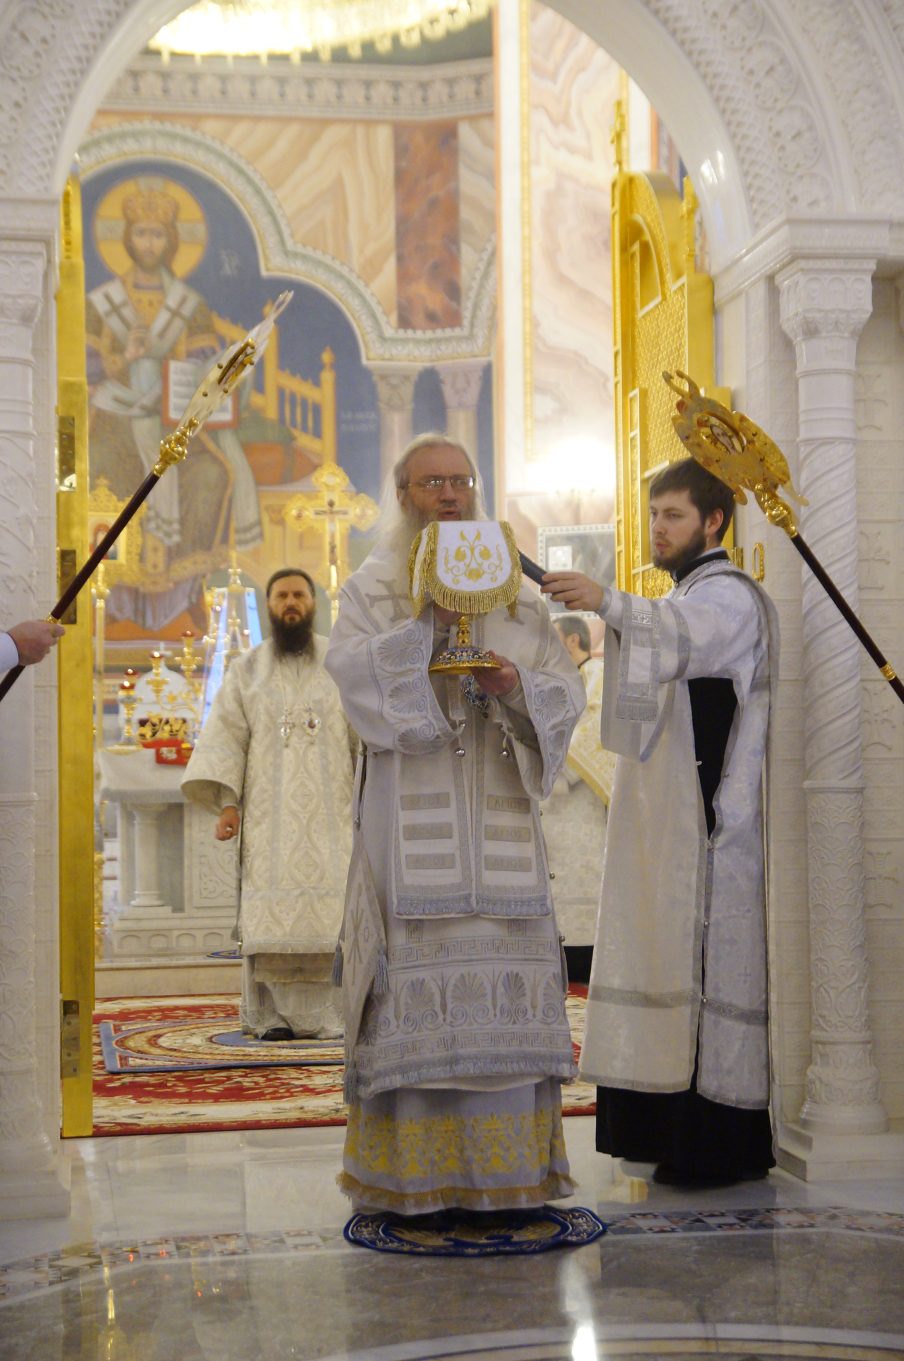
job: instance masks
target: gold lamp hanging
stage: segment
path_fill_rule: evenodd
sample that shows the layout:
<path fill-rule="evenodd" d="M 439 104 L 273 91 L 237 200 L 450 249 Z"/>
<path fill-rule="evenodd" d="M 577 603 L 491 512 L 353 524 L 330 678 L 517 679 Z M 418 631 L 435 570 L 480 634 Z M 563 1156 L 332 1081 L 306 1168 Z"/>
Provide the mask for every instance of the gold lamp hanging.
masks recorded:
<path fill-rule="evenodd" d="M 512 529 L 506 521 L 433 521 L 414 539 L 409 558 L 409 590 L 414 616 L 419 616 L 428 601 L 459 614 L 455 644 L 437 655 L 429 669 L 432 673 L 464 674 L 476 669 L 496 669 L 502 664 L 490 653 L 471 644 L 471 618 L 505 606 L 515 618 L 522 575 L 520 560 Z"/>

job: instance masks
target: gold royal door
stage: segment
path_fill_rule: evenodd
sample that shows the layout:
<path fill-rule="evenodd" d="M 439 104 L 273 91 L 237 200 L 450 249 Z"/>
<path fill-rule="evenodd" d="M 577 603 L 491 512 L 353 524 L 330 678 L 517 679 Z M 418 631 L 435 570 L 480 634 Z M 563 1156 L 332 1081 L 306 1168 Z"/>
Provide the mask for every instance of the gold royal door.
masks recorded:
<path fill-rule="evenodd" d="M 616 507 L 617 581 L 619 588 L 648 596 L 662 596 L 672 585 L 669 575 L 650 565 L 647 491 L 651 478 L 667 463 L 687 456 L 671 425 L 675 396 L 662 379 L 663 370 L 687 372 L 705 392 L 730 406 L 730 391 L 714 386 L 713 290 L 711 277 L 695 268 L 696 198 L 689 179 L 685 179 L 683 200 L 667 174 L 631 172 L 627 164 L 627 128 L 624 102 L 618 102 L 615 131 L 616 174 L 612 187 L 612 243 L 615 407 L 617 480 Z M 731 548 L 731 529 L 724 545 Z"/>

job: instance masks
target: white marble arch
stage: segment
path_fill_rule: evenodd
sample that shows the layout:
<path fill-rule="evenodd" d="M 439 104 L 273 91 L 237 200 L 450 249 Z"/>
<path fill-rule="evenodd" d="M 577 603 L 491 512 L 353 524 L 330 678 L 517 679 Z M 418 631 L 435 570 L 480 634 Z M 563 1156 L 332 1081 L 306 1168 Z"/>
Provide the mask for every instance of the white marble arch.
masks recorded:
<path fill-rule="evenodd" d="M 857 336 L 869 313 L 869 283 L 874 270 L 901 275 L 904 259 L 904 0 L 606 0 L 555 0 L 554 6 L 622 61 L 662 114 L 695 180 L 710 239 L 720 307 L 720 378 L 789 450 L 799 432 L 802 487 L 818 496 L 831 467 L 837 520 L 829 527 L 812 518 L 812 541 L 853 601 L 857 600 L 856 506 L 853 490 L 857 430 L 854 391 Z M 58 202 L 73 156 L 106 89 L 155 31 L 186 4 L 174 0 L 0 0 L 0 555 L 11 620 L 43 613 L 53 592 L 53 298 Z M 772 836 L 807 908 L 795 970 L 782 958 L 777 979 L 786 1013 L 811 1011 L 805 1103 L 788 1159 L 806 1175 L 902 1165 L 902 1142 L 882 1133 L 884 1117 L 870 1046 L 863 902 L 863 808 L 859 662 L 817 600 L 801 597 L 799 565 L 779 543 L 769 581 L 781 603 L 791 659 L 783 738 L 799 773 L 781 788 L 781 822 Z M 54 683 L 47 667 L 21 681 L 1 708 L 0 951 L 0 1216 L 64 1213 L 69 1199 L 58 1137 Z M 839 664 L 823 677 L 818 649 L 838 642 Z M 839 815 L 845 820 L 841 846 L 831 840 Z M 778 1055 L 779 1088 L 783 1066 L 802 1059 Z"/>

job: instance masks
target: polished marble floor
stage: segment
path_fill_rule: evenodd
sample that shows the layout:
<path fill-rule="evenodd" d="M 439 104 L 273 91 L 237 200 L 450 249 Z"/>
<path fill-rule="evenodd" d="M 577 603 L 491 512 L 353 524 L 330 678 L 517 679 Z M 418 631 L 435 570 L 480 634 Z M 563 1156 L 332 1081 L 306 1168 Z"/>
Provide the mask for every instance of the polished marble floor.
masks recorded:
<path fill-rule="evenodd" d="M 645 1185 L 648 1168 L 617 1165 L 593 1151 L 593 1119 L 573 1118 L 564 1123 L 580 1202 L 597 1210 L 611 1228 L 596 1244 L 529 1257 L 461 1260 L 388 1257 L 345 1244 L 341 1231 L 348 1210 L 334 1183 L 343 1131 L 338 1128 L 73 1140 L 73 1212 L 70 1220 L 0 1225 L 0 1358 L 5 1361 L 299 1361 L 353 1357 L 358 1361 L 603 1361 L 607 1358 L 842 1358 L 855 1361 L 904 1357 L 904 1183 L 870 1181 L 810 1186 L 784 1174 L 728 1190 L 694 1193 Z"/>

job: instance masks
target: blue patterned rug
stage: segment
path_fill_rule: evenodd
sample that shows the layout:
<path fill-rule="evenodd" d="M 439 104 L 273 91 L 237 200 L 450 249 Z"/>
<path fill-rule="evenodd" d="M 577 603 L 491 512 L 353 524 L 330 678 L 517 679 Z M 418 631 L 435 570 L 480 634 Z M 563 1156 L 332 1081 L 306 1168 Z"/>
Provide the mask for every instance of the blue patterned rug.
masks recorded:
<path fill-rule="evenodd" d="M 481 1212 L 453 1209 L 417 1216 L 402 1216 L 388 1212 L 357 1213 L 344 1227 L 344 1237 L 349 1243 L 384 1252 L 461 1257 L 532 1254 L 566 1246 L 582 1246 L 592 1242 L 606 1232 L 606 1226 L 593 1212 L 583 1207 L 563 1209 L 545 1206 L 540 1209 Z"/>

